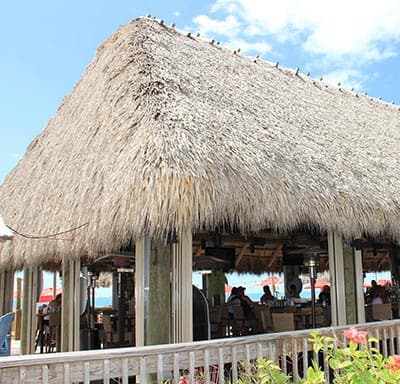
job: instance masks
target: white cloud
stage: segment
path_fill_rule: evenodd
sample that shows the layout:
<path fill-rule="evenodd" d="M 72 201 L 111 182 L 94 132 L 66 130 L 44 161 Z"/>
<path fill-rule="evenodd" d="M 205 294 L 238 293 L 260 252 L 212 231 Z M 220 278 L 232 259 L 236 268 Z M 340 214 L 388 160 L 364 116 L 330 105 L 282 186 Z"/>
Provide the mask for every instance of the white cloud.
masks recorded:
<path fill-rule="evenodd" d="M 218 35 L 226 37 L 224 44 L 227 48 L 234 50 L 240 48 L 242 52 L 251 53 L 264 54 L 271 51 L 272 46 L 264 41 L 252 41 L 240 37 L 242 29 L 242 25 L 235 16 L 231 15 L 228 16 L 224 19 L 220 20 L 211 18 L 205 15 L 201 15 L 194 18 L 194 21 L 197 25 L 197 29 L 203 38 L 214 38 Z"/>
<path fill-rule="evenodd" d="M 354 88 L 357 92 L 361 92 L 363 89 L 363 85 L 370 77 L 357 70 L 351 69 L 339 69 L 327 73 L 322 76 L 324 81 L 329 84 L 336 85 L 340 83 L 343 88 L 349 89 Z"/>
<path fill-rule="evenodd" d="M 292 57 L 297 54 L 302 65 L 313 72 L 323 75 L 325 81 L 335 84 L 341 82 L 345 88 L 354 88 L 358 91 L 364 90 L 365 84 L 374 77 L 363 74 L 362 68 L 398 55 L 400 50 L 400 5 L 398 0 L 278 0 L 215 0 L 208 15 L 200 15 L 192 19 L 204 37 L 220 39 L 225 45 L 234 50 L 240 48 L 246 54 L 258 53 L 262 55 L 266 53 L 273 53 L 276 58 L 281 58 L 287 54 Z"/>
<path fill-rule="evenodd" d="M 237 38 L 239 34 L 245 36 L 268 36 L 278 42 L 298 42 L 306 53 L 325 56 L 333 60 L 347 60 L 353 56 L 359 64 L 372 61 L 379 61 L 394 55 L 393 45 L 400 42 L 400 6 L 397 0 L 337 0 L 333 1 L 315 0 L 217 0 L 210 9 L 214 17 L 200 16 L 193 20 L 207 30 L 207 33 L 215 33 L 224 34 L 228 39 Z M 220 14 L 225 17 L 220 21 Z"/>
<path fill-rule="evenodd" d="M 202 36 L 207 37 L 212 37 L 213 34 L 217 34 L 225 36 L 236 36 L 240 31 L 240 24 L 235 16 L 231 15 L 227 16 L 224 20 L 213 19 L 205 15 L 199 15 L 192 20 L 198 25 L 198 30 Z"/>
<path fill-rule="evenodd" d="M 268 44 L 264 42 L 250 42 L 240 38 L 234 38 L 227 41 L 226 46 L 232 50 L 237 50 L 239 47 L 242 52 L 250 53 L 253 52 L 259 54 L 264 54 L 270 52 L 272 48 L 271 45 Z"/>
<path fill-rule="evenodd" d="M 174 10 L 173 15 L 176 17 L 180 16 L 180 12 L 179 11 L 175 11 Z"/>

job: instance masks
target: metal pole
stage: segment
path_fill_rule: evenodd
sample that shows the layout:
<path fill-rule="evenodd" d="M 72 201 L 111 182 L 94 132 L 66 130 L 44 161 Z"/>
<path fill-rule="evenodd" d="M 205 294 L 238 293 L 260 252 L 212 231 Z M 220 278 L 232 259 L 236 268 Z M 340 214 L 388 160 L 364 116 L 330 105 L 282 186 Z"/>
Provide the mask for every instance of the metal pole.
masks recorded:
<path fill-rule="evenodd" d="M 118 340 L 120 345 L 124 344 L 125 338 L 125 300 L 126 280 L 126 276 L 124 272 L 119 272 L 119 289 L 118 322 Z"/>
<path fill-rule="evenodd" d="M 315 273 L 315 268 L 316 267 L 312 266 L 310 268 L 310 275 L 311 291 L 312 319 L 312 328 L 315 328 L 316 326 L 316 317 L 315 298 L 315 280 L 316 282 Z"/>

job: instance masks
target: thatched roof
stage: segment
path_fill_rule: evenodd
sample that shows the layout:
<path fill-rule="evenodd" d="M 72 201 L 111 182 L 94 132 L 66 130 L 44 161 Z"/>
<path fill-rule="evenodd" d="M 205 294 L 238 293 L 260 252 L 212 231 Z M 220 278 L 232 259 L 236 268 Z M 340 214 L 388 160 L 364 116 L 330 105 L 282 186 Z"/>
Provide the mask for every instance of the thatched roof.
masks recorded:
<path fill-rule="evenodd" d="M 97 50 L 97 54 L 71 93 L 63 101 L 56 114 L 43 131 L 30 145 L 25 155 L 0 188 L 0 209 L 6 222 L 21 233 L 36 235 L 54 234 L 88 222 L 87 226 L 69 235 L 70 241 L 30 240 L 19 236 L 10 244 L 2 245 L 1 261 L 6 263 L 13 251 L 16 263 L 63 257 L 71 257 L 115 249 L 147 233 L 162 237 L 171 230 L 209 228 L 228 222 L 244 230 L 267 228 L 291 229 L 299 225 L 335 230 L 347 235 L 385 233 L 400 241 L 400 164 L 398 160 L 400 145 L 400 114 L 398 107 L 313 80 L 305 75 L 270 63 L 241 56 L 219 46 L 179 32 L 152 19 L 143 18 L 123 26 Z"/>
<path fill-rule="evenodd" d="M 13 234 L 10 229 L 6 226 L 1 215 L 0 216 L 0 242 L 2 242 L 12 240 L 13 236 Z"/>

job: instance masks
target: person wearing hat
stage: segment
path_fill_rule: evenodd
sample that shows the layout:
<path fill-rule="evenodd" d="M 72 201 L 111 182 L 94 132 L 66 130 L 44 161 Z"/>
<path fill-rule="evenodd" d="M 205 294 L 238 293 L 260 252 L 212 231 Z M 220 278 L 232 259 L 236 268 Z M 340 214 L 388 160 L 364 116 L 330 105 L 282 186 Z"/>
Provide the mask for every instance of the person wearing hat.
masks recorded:
<path fill-rule="evenodd" d="M 241 301 L 237 293 L 238 287 L 233 287 L 231 291 L 231 293 L 227 300 L 229 317 L 231 319 L 235 318 L 234 317 L 234 306 L 239 306 L 241 305 Z"/>
<path fill-rule="evenodd" d="M 246 287 L 240 286 L 237 290 L 237 294 L 241 302 L 241 305 L 243 309 L 243 312 L 245 320 L 254 320 L 255 324 L 254 327 L 249 327 L 244 330 L 244 334 L 254 333 L 253 332 L 256 327 L 256 317 L 253 308 L 255 304 L 246 294 L 245 296 L 245 291 Z"/>

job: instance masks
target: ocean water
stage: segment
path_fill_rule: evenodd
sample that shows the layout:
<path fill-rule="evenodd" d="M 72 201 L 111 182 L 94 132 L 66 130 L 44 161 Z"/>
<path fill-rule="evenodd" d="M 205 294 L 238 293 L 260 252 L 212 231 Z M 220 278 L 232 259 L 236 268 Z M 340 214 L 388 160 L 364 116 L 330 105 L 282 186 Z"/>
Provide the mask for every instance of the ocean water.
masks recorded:
<path fill-rule="evenodd" d="M 95 300 L 95 306 L 98 307 L 104 307 L 111 306 L 112 304 L 112 297 L 96 297 Z"/>
<path fill-rule="evenodd" d="M 262 286 L 252 287 L 254 286 L 250 286 L 246 287 L 246 295 L 249 296 L 252 301 L 258 302 L 263 293 Z M 284 297 L 284 285 L 282 284 L 278 284 L 276 285 L 275 286 L 275 296 L 279 298 L 279 299 L 283 299 Z M 311 299 L 311 290 L 309 289 L 303 289 L 300 294 L 300 297 L 303 298 L 307 299 Z M 321 289 L 317 289 L 319 288 L 315 289 L 315 294 L 317 298 Z M 230 295 L 228 294 L 227 293 L 226 298 Z"/>

